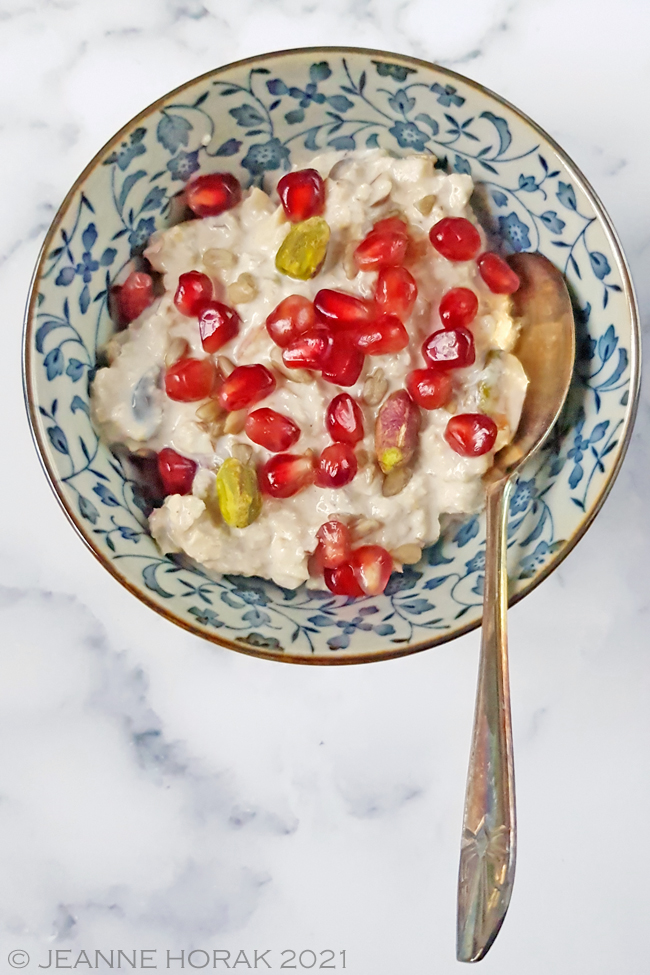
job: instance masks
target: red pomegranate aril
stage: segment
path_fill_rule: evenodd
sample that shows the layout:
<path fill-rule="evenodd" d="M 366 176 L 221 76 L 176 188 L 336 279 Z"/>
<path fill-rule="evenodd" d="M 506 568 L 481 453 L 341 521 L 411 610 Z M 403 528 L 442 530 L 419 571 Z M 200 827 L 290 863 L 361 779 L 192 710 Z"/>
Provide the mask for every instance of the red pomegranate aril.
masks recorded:
<path fill-rule="evenodd" d="M 375 292 L 375 299 L 379 310 L 383 313 L 395 314 L 403 320 L 409 316 L 412 310 L 418 294 L 417 285 L 413 277 L 405 267 L 387 267 L 381 269 L 378 276 Z"/>
<path fill-rule="evenodd" d="M 165 390 L 170 399 L 181 402 L 193 402 L 208 398 L 213 391 L 217 378 L 216 368 L 211 358 L 196 359 L 192 358 L 182 358 L 168 368 L 165 374 Z"/>
<path fill-rule="evenodd" d="M 189 183 L 185 190 L 186 201 L 191 210 L 199 217 L 216 216 L 234 207 L 240 202 L 242 194 L 241 187 L 235 176 L 229 173 L 213 173 L 198 177 Z"/>
<path fill-rule="evenodd" d="M 193 480 L 197 469 L 197 464 L 192 460 L 179 454 L 171 448 L 164 448 L 157 454 L 157 462 L 158 470 L 166 496 L 174 494 L 185 495 L 191 493 Z"/>
<path fill-rule="evenodd" d="M 345 334 L 339 334 L 333 336 L 321 367 L 321 371 L 323 378 L 334 384 L 347 387 L 355 384 L 359 378 L 364 365 L 364 354 L 352 344 Z"/>
<path fill-rule="evenodd" d="M 472 332 L 462 327 L 452 329 L 442 329 L 430 335 L 425 341 L 422 347 L 423 356 L 428 365 L 441 369 L 462 368 L 473 364 L 475 360 L 475 346 Z"/>
<path fill-rule="evenodd" d="M 326 428 L 334 441 L 354 445 L 363 439 L 364 433 L 363 415 L 359 406 L 348 393 L 340 393 L 330 403 L 326 412 Z"/>
<path fill-rule="evenodd" d="M 324 322 L 334 329 L 344 329 L 356 326 L 370 321 L 375 317 L 376 311 L 373 302 L 368 301 L 347 293 L 328 289 L 323 289 L 317 293 L 314 302 L 314 308 L 317 316 Z"/>
<path fill-rule="evenodd" d="M 486 252 L 476 259 L 480 275 L 488 287 L 493 293 L 504 294 L 512 294 L 520 288 L 520 280 L 518 276 L 502 258 L 493 252 Z"/>
<path fill-rule="evenodd" d="M 373 232 L 387 232 L 399 234 L 406 237 L 408 236 L 408 227 L 406 222 L 400 218 L 396 217 L 389 217 L 376 222 L 373 226 Z"/>
<path fill-rule="evenodd" d="M 213 285 L 211 280 L 206 274 L 193 270 L 180 275 L 176 292 L 174 298 L 174 303 L 177 309 L 184 315 L 190 317 L 198 317 L 213 297 Z"/>
<path fill-rule="evenodd" d="M 210 301 L 200 312 L 198 325 L 203 349 L 210 354 L 216 353 L 219 349 L 238 334 L 241 318 L 236 310 L 220 302 Z"/>
<path fill-rule="evenodd" d="M 303 333 L 287 347 L 283 350 L 282 357 L 285 366 L 289 368 L 320 369 L 324 363 L 332 341 L 329 330 L 323 326 L 317 326 Z"/>
<path fill-rule="evenodd" d="M 145 309 L 154 302 L 153 280 L 148 273 L 134 271 L 130 273 L 123 285 L 114 287 L 112 294 L 116 305 L 118 323 L 123 326 L 127 325 L 139 317 Z"/>
<path fill-rule="evenodd" d="M 406 377 L 406 387 L 411 395 L 411 399 L 425 410 L 436 410 L 449 403 L 454 386 L 453 381 L 448 371 L 440 369 L 415 369 Z"/>
<path fill-rule="evenodd" d="M 436 223 L 429 232 L 430 241 L 436 250 L 445 258 L 454 262 L 461 262 L 471 260 L 478 254 L 481 244 L 479 232 L 469 220 L 461 217 L 445 217 Z"/>
<path fill-rule="evenodd" d="M 334 443 L 325 448 L 318 459 L 315 482 L 317 486 L 324 488 L 340 488 L 351 482 L 356 475 L 358 468 L 358 462 L 352 446 L 346 443 Z"/>
<path fill-rule="evenodd" d="M 354 257 L 358 267 L 362 270 L 372 270 L 384 267 L 402 265 L 405 259 L 408 243 L 408 237 L 403 234 L 389 231 L 382 231 L 372 230 L 355 249 Z"/>
<path fill-rule="evenodd" d="M 350 561 L 357 581 L 364 594 L 373 596 L 382 593 L 385 589 L 393 569 L 393 559 L 387 550 L 377 545 L 366 545 L 353 550 Z"/>
<path fill-rule="evenodd" d="M 351 547 L 351 538 L 349 529 L 344 523 L 336 519 L 332 519 L 321 526 L 318 531 L 316 536 L 319 542 L 317 549 L 319 562 L 322 568 L 331 569 L 340 565 L 349 558 Z"/>
<path fill-rule="evenodd" d="M 315 475 L 314 464 L 314 459 L 311 454 L 297 455 L 286 453 L 280 453 L 270 458 L 258 471 L 258 480 L 261 492 L 274 498 L 285 499 L 294 495 L 313 484 Z"/>
<path fill-rule="evenodd" d="M 478 296 L 468 288 L 458 287 L 450 290 L 443 297 L 439 306 L 439 316 L 445 328 L 467 327 L 474 319 L 478 311 Z"/>
<path fill-rule="evenodd" d="M 298 441 L 301 432 L 299 427 L 292 419 L 269 408 L 261 408 L 249 414 L 245 424 L 245 432 L 249 439 L 275 453 L 286 451 Z"/>
<path fill-rule="evenodd" d="M 287 174 L 279 180 L 277 187 L 279 196 L 286 215 L 291 222 L 301 222 L 323 213 L 325 204 L 325 187 L 322 177 L 315 169 L 306 169 Z"/>
<path fill-rule="evenodd" d="M 230 412 L 238 411 L 254 404 L 265 398 L 273 392 L 276 386 L 276 381 L 272 373 L 264 366 L 259 364 L 237 366 L 223 381 L 218 394 L 218 401 L 223 408 Z"/>
<path fill-rule="evenodd" d="M 479 456 L 489 452 L 494 446 L 498 430 L 496 423 L 491 417 L 483 414 L 456 414 L 449 419 L 444 435 L 447 444 L 457 453 L 467 457 Z"/>
<path fill-rule="evenodd" d="M 396 353 L 406 348 L 409 342 L 409 336 L 402 322 L 395 314 L 384 314 L 371 323 L 366 324 L 353 333 L 353 339 L 355 346 L 367 355 L 382 355 Z"/>
<path fill-rule="evenodd" d="M 284 348 L 297 339 L 304 332 L 314 327 L 316 320 L 315 312 L 311 301 L 300 295 L 291 295 L 281 301 L 272 313 L 267 317 L 266 322 L 267 331 L 276 345 Z"/>
<path fill-rule="evenodd" d="M 333 594 L 357 598 L 361 597 L 365 595 L 356 578 L 354 570 L 352 566 L 348 561 L 332 569 L 324 569 L 324 580 L 327 587 Z"/>

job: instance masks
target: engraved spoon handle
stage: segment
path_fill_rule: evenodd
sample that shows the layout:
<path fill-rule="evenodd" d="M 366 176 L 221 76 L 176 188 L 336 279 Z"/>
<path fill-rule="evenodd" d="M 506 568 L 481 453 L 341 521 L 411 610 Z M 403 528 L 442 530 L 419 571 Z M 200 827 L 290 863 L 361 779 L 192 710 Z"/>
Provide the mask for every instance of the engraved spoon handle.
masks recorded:
<path fill-rule="evenodd" d="M 508 581 L 506 563 L 507 541 L 507 514 L 511 480 L 505 479 L 488 486 L 486 505 L 487 526 L 482 635 L 475 716 L 466 792 L 459 874 L 457 929 L 457 957 L 459 961 L 474 962 L 484 957 L 498 933 L 508 908 L 514 878 L 516 842 L 514 778 L 507 646 Z"/>

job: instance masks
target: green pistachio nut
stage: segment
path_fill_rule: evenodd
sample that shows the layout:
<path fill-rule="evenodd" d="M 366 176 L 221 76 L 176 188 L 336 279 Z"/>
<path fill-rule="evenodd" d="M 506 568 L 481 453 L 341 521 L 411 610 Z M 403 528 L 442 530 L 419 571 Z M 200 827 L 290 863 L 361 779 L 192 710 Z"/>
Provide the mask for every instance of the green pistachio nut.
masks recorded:
<path fill-rule="evenodd" d="M 262 509 L 262 500 L 258 484 L 256 468 L 252 465 L 245 464 L 232 456 L 225 460 L 218 471 L 216 479 L 216 489 L 219 508 L 224 521 L 230 526 L 236 528 L 245 528 L 257 519 Z"/>
<path fill-rule="evenodd" d="M 290 277 L 301 280 L 307 280 L 314 277 L 320 269 L 325 259 L 330 235 L 330 230 L 328 225 L 322 217 L 316 216 L 294 225 L 290 230 L 277 252 L 275 262 L 277 270 Z"/>

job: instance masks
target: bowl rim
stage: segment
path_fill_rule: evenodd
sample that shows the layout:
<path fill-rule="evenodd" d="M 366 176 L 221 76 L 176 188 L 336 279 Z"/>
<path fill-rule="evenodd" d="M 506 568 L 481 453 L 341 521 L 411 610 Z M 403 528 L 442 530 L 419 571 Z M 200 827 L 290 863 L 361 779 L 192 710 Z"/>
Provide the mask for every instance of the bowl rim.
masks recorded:
<path fill-rule="evenodd" d="M 592 205 L 618 263 L 631 326 L 630 359 L 630 400 L 625 416 L 619 451 L 609 476 L 591 507 L 566 544 L 532 580 L 508 599 L 510 608 L 530 593 L 560 565 L 582 538 L 600 511 L 618 476 L 629 446 L 639 404 L 641 365 L 640 321 L 636 296 L 630 270 L 618 236 L 610 217 L 591 184 L 557 141 L 518 107 L 486 86 L 451 69 L 423 59 L 378 49 L 334 45 L 298 47 L 267 52 L 231 62 L 203 73 L 185 82 L 156 99 L 123 125 L 95 154 L 76 179 L 58 208 L 41 246 L 30 284 L 24 319 L 22 342 L 22 383 L 30 430 L 39 460 L 52 490 L 68 520 L 91 553 L 118 582 L 147 606 L 169 621 L 198 637 L 226 648 L 262 659 L 303 665 L 334 666 L 378 662 L 406 656 L 439 646 L 466 634 L 481 626 L 481 617 L 449 633 L 389 650 L 350 655 L 289 655 L 257 648 L 221 637 L 190 623 L 154 600 L 119 573 L 113 563 L 95 546 L 78 519 L 61 488 L 38 425 L 36 400 L 32 386 L 32 336 L 38 289 L 44 262 L 70 203 L 82 184 L 101 162 L 109 150 L 120 143 L 132 127 L 189 87 L 230 70 L 276 58 L 300 54 L 362 55 L 394 60 L 437 72 L 495 100 L 507 108 L 551 146 Z"/>

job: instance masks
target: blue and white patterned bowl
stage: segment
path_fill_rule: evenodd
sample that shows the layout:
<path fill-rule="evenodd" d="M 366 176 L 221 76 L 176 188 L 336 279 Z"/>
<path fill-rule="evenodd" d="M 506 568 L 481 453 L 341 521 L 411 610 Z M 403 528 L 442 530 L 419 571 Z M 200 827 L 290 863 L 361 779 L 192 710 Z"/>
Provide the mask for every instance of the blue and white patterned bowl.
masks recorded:
<path fill-rule="evenodd" d="M 630 436 L 638 396 L 639 338 L 635 300 L 625 260 L 607 215 L 587 182 L 564 152 L 537 126 L 498 96 L 455 73 L 404 56 L 355 49 L 321 48 L 264 55 L 215 70 L 165 96 L 122 129 L 89 164 L 64 201 L 45 240 L 32 287 L 25 332 L 25 388 L 33 432 L 47 475 L 68 517 L 96 557 L 128 589 L 167 618 L 216 643 L 268 658 L 311 663 L 346 663 L 387 658 L 430 647 L 467 631 L 480 622 L 485 541 L 483 519 L 477 516 L 447 527 L 443 540 L 426 551 L 421 563 L 393 576 L 384 596 L 353 601 L 302 588 L 294 593 L 257 578 L 227 577 L 216 583 L 198 569 L 162 556 L 148 533 L 140 496 L 117 458 L 98 439 L 89 419 L 89 388 L 98 350 L 112 331 L 106 296 L 117 273 L 141 250 L 153 230 L 169 225 L 169 200 L 195 172 L 229 169 L 246 185 L 263 185 L 266 172 L 277 172 L 325 148 L 348 149 L 379 146 L 398 154 L 433 152 L 449 169 L 471 174 L 479 186 L 484 222 L 506 252 L 538 249 L 564 271 L 574 299 L 578 334 L 578 362 L 569 404 L 556 435 L 520 478 L 510 504 L 509 566 L 515 600 L 538 584 L 576 544 L 598 511 L 618 471 Z"/>

